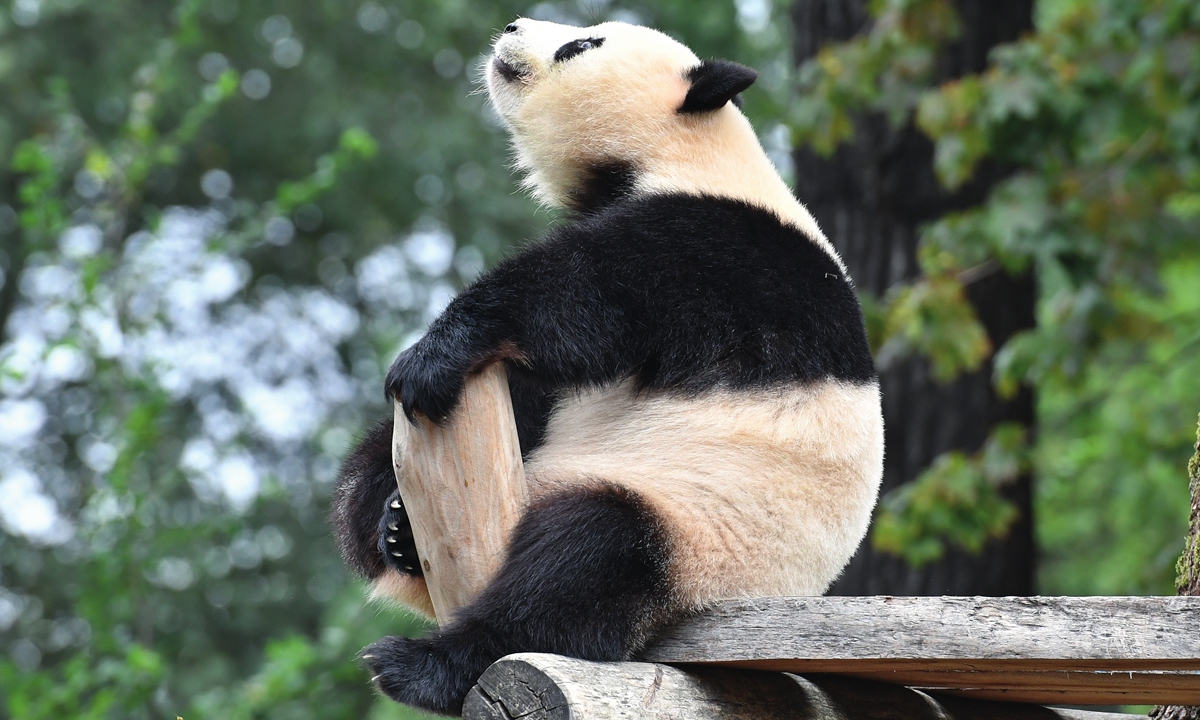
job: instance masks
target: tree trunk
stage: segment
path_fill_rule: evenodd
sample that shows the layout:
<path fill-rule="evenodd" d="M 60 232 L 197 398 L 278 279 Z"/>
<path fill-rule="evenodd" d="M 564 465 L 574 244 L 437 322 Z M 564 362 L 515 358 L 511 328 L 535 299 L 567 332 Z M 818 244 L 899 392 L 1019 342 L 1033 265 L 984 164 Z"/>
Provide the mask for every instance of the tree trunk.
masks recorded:
<path fill-rule="evenodd" d="M 1195 452 L 1188 465 L 1190 497 L 1191 501 L 1189 530 L 1184 550 L 1178 562 L 1176 586 L 1178 595 L 1200 596 L 1200 418 L 1198 418 L 1197 438 Z M 1151 717 L 1157 720 L 1200 720 L 1200 706 L 1158 706 L 1151 713 Z"/>
<path fill-rule="evenodd" d="M 824 159 L 805 147 L 795 151 L 796 191 L 844 259 L 858 287 L 881 297 L 892 285 L 919 276 L 916 254 L 919 227 L 947 213 L 980 203 L 1004 170 L 984 164 L 971 182 L 953 194 L 940 188 L 932 167 L 933 143 L 911 124 L 894 131 L 882 116 L 865 116 L 858 120 L 854 141 Z M 882 493 L 915 479 L 938 456 L 950 450 L 978 451 L 996 422 L 1015 421 L 1034 427 L 1033 393 L 1025 388 L 1013 399 L 1000 399 L 993 388 L 991 363 L 946 385 L 934 381 L 927 362 L 918 358 L 898 362 L 880 370 L 887 443 Z M 978 556 L 952 548 L 942 560 L 915 569 L 896 556 L 875 552 L 866 541 L 831 594 L 974 595 L 1029 595 L 1034 591 L 1034 552 L 1030 477 L 1022 476 L 1004 490 L 1020 511 L 1020 518 L 1006 537 L 989 543 Z M 960 38 L 941 52 L 937 65 L 938 82 L 985 69 L 988 51 L 997 44 L 1013 40 L 1032 27 L 1032 0 L 993 3 L 982 0 L 956 0 L 963 27 Z M 995 347 L 1001 347 L 1015 332 L 1035 326 L 1035 285 L 1031 276 L 1012 278 L 999 269 L 970 283 L 967 293 Z M 795 60 L 801 64 L 828 43 L 849 39 L 869 23 L 865 0 L 796 0 L 792 7 Z"/>

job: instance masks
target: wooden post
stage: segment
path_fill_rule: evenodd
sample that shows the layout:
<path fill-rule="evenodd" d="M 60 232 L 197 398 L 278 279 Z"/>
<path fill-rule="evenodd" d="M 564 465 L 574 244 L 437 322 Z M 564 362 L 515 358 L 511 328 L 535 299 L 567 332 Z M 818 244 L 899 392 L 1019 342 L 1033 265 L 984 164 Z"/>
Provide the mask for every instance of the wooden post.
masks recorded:
<path fill-rule="evenodd" d="M 1086 720 L 1135 720 L 1140 716 L 1045 708 L 1037 706 L 931 695 L 913 689 L 866 680 L 816 675 L 804 677 L 781 673 L 694 667 L 683 669 L 659 664 L 635 662 L 596 663 L 553 655 L 523 653 L 502 658 L 483 674 L 464 702 L 463 720 L 568 720 L 575 717 L 593 720 L 877 720 Z"/>
<path fill-rule="evenodd" d="M 468 378 L 459 405 L 443 428 L 420 416 L 416 427 L 407 420 L 399 403 L 394 406 L 393 458 L 399 490 L 410 521 L 436 617 L 442 626 L 482 590 L 498 568 L 511 532 L 527 502 L 527 490 L 504 364 L 496 363 Z"/>

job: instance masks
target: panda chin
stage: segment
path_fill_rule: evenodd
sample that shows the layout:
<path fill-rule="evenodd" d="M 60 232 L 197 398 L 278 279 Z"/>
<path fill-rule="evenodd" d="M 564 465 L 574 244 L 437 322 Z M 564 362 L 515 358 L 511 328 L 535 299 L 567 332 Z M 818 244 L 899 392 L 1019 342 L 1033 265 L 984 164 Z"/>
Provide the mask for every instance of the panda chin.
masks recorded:
<path fill-rule="evenodd" d="M 492 64 L 497 73 L 507 82 L 514 82 L 525 79 L 529 76 L 528 70 L 522 69 L 506 61 L 502 58 L 498 56 L 494 56 Z"/>

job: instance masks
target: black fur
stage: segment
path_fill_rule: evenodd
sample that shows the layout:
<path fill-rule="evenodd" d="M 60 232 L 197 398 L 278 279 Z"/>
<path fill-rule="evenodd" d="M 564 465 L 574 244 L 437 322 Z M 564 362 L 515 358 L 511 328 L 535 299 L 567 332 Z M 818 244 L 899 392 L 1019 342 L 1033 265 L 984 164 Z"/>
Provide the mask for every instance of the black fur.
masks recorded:
<path fill-rule="evenodd" d="M 600 47 L 604 43 L 604 38 L 589 38 L 574 40 L 566 43 L 555 52 L 553 59 L 555 63 L 566 61 L 588 50 Z"/>
<path fill-rule="evenodd" d="M 640 389 L 697 392 L 716 387 L 747 388 L 830 379 L 866 383 L 876 377 L 860 310 L 852 285 L 831 257 L 803 234 L 768 211 L 738 200 L 664 193 L 621 200 L 596 213 L 552 231 L 545 240 L 506 260 L 462 292 L 433 324 L 423 338 L 399 356 L 387 376 L 387 393 L 400 400 L 410 419 L 416 411 L 442 423 L 456 404 L 467 373 L 499 356 L 509 356 L 547 394 L 632 377 Z"/>
<path fill-rule="evenodd" d="M 397 491 L 391 453 L 393 424 L 390 417 L 381 421 L 369 430 L 341 466 L 333 495 L 330 521 L 342 555 L 349 567 L 362 577 L 373 579 L 384 573 L 387 568 L 383 554 L 379 551 L 380 533 L 380 519 L 391 495 Z M 407 514 L 402 521 L 408 525 Z"/>
<path fill-rule="evenodd" d="M 463 699 L 485 669 L 501 656 L 520 651 L 555 653 L 596 661 L 625 660 L 644 644 L 647 629 L 664 619 L 669 603 L 666 545 L 655 515 L 636 494 L 622 487 L 599 484 L 589 488 L 575 488 L 544 500 L 528 510 L 515 529 L 508 555 L 496 578 L 475 601 L 462 610 L 455 621 L 423 639 L 388 637 L 367 648 L 363 653 L 381 690 L 394 700 L 443 714 L 460 715 Z"/>
<path fill-rule="evenodd" d="M 727 60 L 705 60 L 688 71 L 687 78 L 691 85 L 690 89 L 678 111 L 686 114 L 712 111 L 723 107 L 732 100 L 737 101 L 737 96 L 753 84 L 759 75 L 755 70 Z"/>
<path fill-rule="evenodd" d="M 594 215 L 615 202 L 626 197 L 633 191 L 636 181 L 636 171 L 633 165 L 625 161 L 612 161 L 593 165 L 587 168 L 576 189 L 572 191 L 566 202 L 568 208 L 578 215 Z"/>

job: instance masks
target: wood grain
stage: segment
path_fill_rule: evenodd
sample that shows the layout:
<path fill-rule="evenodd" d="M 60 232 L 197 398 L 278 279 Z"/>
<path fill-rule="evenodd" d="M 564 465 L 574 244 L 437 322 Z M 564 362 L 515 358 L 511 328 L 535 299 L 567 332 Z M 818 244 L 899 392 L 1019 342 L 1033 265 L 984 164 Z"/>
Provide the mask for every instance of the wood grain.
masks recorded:
<path fill-rule="evenodd" d="M 1070 710 L 1054 710 L 1041 707 L 936 696 L 898 686 L 864 680 L 829 676 L 798 677 L 790 674 L 693 667 L 685 670 L 664 665 L 634 662 L 595 663 L 551 655 L 524 653 L 503 658 L 486 671 L 464 704 L 464 720 L 825 720 L 1130 720 L 1138 716 Z"/>
<path fill-rule="evenodd" d="M 468 378 L 458 407 L 443 428 L 420 416 L 415 426 L 408 422 L 398 402 L 394 409 L 393 457 L 399 490 L 410 520 L 437 619 L 442 625 L 482 590 L 499 566 L 510 534 L 527 502 L 527 489 L 504 365 L 497 363 Z"/>
<path fill-rule="evenodd" d="M 663 632 L 641 658 L 657 662 L 692 663 L 760 670 L 840 674 L 983 698 L 1025 702 L 1075 704 L 1200 703 L 1200 598 L 1166 597 L 1000 597 L 880 597 L 777 598 L 726 603 Z"/>
<path fill-rule="evenodd" d="M 816 668 L 809 661 L 827 660 L 840 671 L 848 669 L 835 661 L 875 662 L 874 669 L 892 669 L 891 660 L 926 669 L 951 669 L 962 660 L 994 668 L 1031 669 L 1030 661 L 1051 661 L 1059 668 L 1092 669 L 1200 669 L 1200 599 L 1185 597 L 799 597 L 727 602 L 662 632 L 643 658 L 658 662 L 809 662 L 798 667 L 810 672 Z"/>

